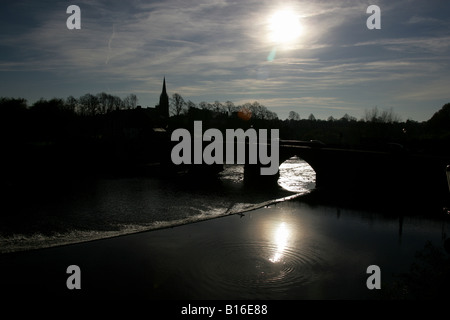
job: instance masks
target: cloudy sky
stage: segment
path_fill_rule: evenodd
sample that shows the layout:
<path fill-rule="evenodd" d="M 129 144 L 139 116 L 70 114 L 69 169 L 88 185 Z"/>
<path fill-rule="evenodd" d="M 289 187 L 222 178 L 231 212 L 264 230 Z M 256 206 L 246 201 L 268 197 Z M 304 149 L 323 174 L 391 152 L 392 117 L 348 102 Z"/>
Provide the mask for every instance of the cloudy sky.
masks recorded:
<path fill-rule="evenodd" d="M 341 117 L 346 113 L 359 119 L 371 108 L 392 109 L 404 120 L 426 121 L 450 99 L 450 2 L 446 0 L 402 0 L 398 1 L 318 0 L 207 0 L 121 1 L 115 0 L 27 1 L 1 2 L 0 15 L 0 96 L 26 98 L 30 104 L 42 97 L 47 99 L 105 92 L 123 97 L 131 93 L 137 94 L 141 106 L 153 106 L 158 103 L 163 77 L 166 77 L 168 94 L 178 93 L 187 101 L 198 103 L 230 100 L 237 104 L 258 101 L 284 120 L 292 109 L 305 118 L 312 113 L 318 118 Z M 66 23 L 71 14 L 65 13 L 68 5 L 78 5 L 81 10 L 81 29 L 68 30 Z M 369 5 L 378 5 L 381 10 L 381 29 L 368 30 L 366 20 L 372 15 L 365 12 Z M 286 12 L 280 19 L 276 18 L 279 11 Z"/>

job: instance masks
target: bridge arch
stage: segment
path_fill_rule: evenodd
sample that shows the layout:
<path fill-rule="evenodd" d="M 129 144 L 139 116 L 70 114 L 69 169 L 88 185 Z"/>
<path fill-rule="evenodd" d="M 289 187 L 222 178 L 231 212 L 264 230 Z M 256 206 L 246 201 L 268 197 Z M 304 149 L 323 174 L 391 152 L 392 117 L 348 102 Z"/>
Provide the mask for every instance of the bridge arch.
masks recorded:
<path fill-rule="evenodd" d="M 316 173 L 312 167 L 305 161 L 300 157 L 296 155 L 280 163 L 279 168 L 279 174 L 278 185 L 284 189 L 290 191 L 298 193 L 302 193 L 310 191 L 316 188 Z"/>
<path fill-rule="evenodd" d="M 319 159 L 316 154 L 317 150 L 312 147 L 301 145 L 292 145 L 284 144 L 280 143 L 279 150 L 278 169 L 284 163 L 288 160 L 294 157 L 297 157 L 304 161 L 314 170 L 315 174 L 315 184 L 317 187 L 317 182 L 318 170 L 320 170 L 320 164 L 318 160 Z M 276 183 L 280 177 L 280 169 L 275 175 L 271 176 L 264 176 L 260 174 L 261 164 L 247 164 L 247 162 L 244 166 L 244 178 L 251 182 L 255 182 L 264 181 L 264 182 L 271 181 Z"/>

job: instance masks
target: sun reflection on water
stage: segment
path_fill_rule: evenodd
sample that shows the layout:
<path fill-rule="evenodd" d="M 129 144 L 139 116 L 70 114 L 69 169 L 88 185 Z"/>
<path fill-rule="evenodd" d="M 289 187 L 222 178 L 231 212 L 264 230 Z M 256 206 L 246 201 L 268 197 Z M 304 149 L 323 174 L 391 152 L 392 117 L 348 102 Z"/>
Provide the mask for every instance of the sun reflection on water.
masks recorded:
<path fill-rule="evenodd" d="M 271 262 L 275 263 L 280 261 L 287 245 L 290 234 L 289 228 L 287 226 L 285 222 L 282 222 L 278 227 L 276 230 L 274 238 L 274 242 L 277 248 L 275 253 L 273 257 L 269 259 Z"/>

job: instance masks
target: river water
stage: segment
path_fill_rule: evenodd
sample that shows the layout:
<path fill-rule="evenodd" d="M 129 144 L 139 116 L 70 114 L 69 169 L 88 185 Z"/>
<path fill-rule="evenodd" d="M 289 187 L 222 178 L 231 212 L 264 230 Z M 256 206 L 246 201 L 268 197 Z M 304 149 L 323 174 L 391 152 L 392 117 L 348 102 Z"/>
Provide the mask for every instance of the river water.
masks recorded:
<path fill-rule="evenodd" d="M 245 185 L 243 177 L 243 165 L 226 166 L 218 179 L 201 179 L 189 176 L 181 176 L 169 178 L 143 177 L 85 180 L 52 186 L 48 191 L 35 190 L 29 191 L 20 198 L 5 199 L 7 209 L 1 217 L 0 236 L 0 252 L 12 252 L 94 240 L 143 231 L 175 226 L 243 212 L 310 192 L 314 188 L 315 172 L 307 163 L 294 157 L 281 165 L 278 186 L 267 188 Z"/>
<path fill-rule="evenodd" d="M 380 265 L 383 269 L 383 281 L 392 282 L 394 273 L 408 272 L 417 259 L 418 252 L 425 261 L 425 276 L 416 270 L 414 275 L 423 286 L 427 279 L 447 273 L 448 254 L 444 250 L 450 230 L 448 217 L 425 210 L 418 214 L 409 212 L 411 207 L 392 206 L 375 195 L 374 200 L 384 205 L 374 207 L 370 205 L 354 207 L 317 200 L 310 202 L 302 200 L 313 194 L 315 186 L 315 172 L 305 161 L 294 157 L 281 165 L 278 184 L 274 186 L 249 185 L 243 180 L 243 166 L 227 166 L 217 179 L 194 178 L 188 175 L 168 178 L 142 177 L 80 180 L 76 182 L 56 184 L 51 188 L 40 190 L 34 186 L 15 196 L 8 197 L 3 202 L 6 209 L 0 217 L 0 253 L 28 251 L 32 253 L 44 248 L 127 235 L 131 237 L 126 244 L 114 240 L 103 245 L 116 255 L 126 255 L 127 266 L 121 264 L 120 270 L 146 264 L 178 277 L 158 286 L 141 280 L 149 277 L 146 270 L 134 269 L 126 275 L 136 275 L 133 292 L 147 296 L 189 298 L 272 299 L 373 298 L 372 292 L 366 288 L 366 268 L 370 265 Z M 104 281 L 97 279 L 102 295 L 112 290 L 107 276 Z M 98 261 L 91 268 L 98 268 L 98 275 L 111 266 Z M 130 241 L 134 251 L 160 253 L 148 255 L 129 253 Z M 438 278 L 430 282 L 427 288 L 433 288 L 442 281 Z M 141 234 L 135 239 L 132 234 L 148 230 L 156 231 Z M 128 290 L 119 290 L 113 295 L 130 294 Z M 124 277 L 122 286 L 129 286 L 130 278 Z M 401 288 L 394 293 L 401 296 L 405 290 Z M 183 225 L 193 226 L 190 228 L 169 228 Z M 233 218 L 215 219 L 232 214 Z M 230 230 L 240 230 L 230 236 Z M 245 213 L 245 217 L 239 220 L 240 213 Z M 203 228 L 206 219 L 209 227 Z M 236 218 L 240 227 L 236 228 Z"/>

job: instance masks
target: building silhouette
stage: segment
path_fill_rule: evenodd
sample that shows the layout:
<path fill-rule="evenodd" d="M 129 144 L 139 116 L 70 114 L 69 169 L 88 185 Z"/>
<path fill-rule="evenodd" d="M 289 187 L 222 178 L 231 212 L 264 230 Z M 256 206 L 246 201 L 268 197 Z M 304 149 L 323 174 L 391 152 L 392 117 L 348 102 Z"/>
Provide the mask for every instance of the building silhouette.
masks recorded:
<path fill-rule="evenodd" d="M 140 117 L 144 117 L 150 126 L 157 128 L 167 128 L 169 116 L 169 97 L 166 90 L 166 82 L 164 76 L 163 82 L 162 91 L 160 95 L 159 103 L 153 109 L 152 107 L 142 108 L 141 106 L 137 106 L 136 114 Z"/>
<path fill-rule="evenodd" d="M 169 103 L 169 98 L 166 89 L 166 83 L 164 77 L 159 103 L 154 107 L 144 107 L 138 106 L 134 109 L 123 110 L 119 110 L 109 113 L 106 117 L 104 132 L 103 136 L 109 140 L 114 147 L 113 150 L 116 158 L 125 158 L 134 162 L 160 162 L 165 155 L 165 150 L 168 139 Z"/>
<path fill-rule="evenodd" d="M 169 117 L 169 98 L 166 89 L 166 85 L 165 78 L 164 76 L 162 91 L 160 95 L 160 97 L 159 104 L 155 106 L 156 112 L 161 120 L 163 120 L 167 121 Z"/>

